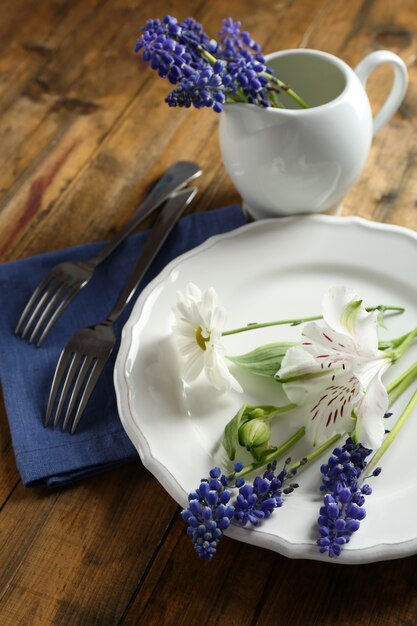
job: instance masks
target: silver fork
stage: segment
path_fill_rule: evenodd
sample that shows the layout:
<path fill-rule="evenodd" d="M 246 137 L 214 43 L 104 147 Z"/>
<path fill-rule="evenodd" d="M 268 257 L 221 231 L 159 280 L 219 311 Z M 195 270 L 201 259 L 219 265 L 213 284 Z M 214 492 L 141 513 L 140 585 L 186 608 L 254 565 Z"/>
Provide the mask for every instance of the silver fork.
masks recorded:
<path fill-rule="evenodd" d="M 201 175 L 201 168 L 193 162 L 179 161 L 168 169 L 138 208 L 135 213 L 118 233 L 113 241 L 106 245 L 99 254 L 85 261 L 63 262 L 52 268 L 35 290 L 26 305 L 15 328 L 15 334 L 23 338 L 28 338 L 29 343 L 33 343 L 38 336 L 37 346 L 40 346 L 59 317 L 79 292 L 89 281 L 92 277 L 96 267 L 104 261 L 124 240 L 127 236 L 173 193 L 183 187 L 190 181 Z"/>
<path fill-rule="evenodd" d="M 45 427 L 49 424 L 55 404 L 56 408 L 53 426 L 57 426 L 66 404 L 66 410 L 62 430 L 66 429 L 72 414 L 75 413 L 70 433 L 74 433 L 93 390 L 114 347 L 116 339 L 113 329 L 113 325 L 131 299 L 136 289 L 165 240 L 187 205 L 191 202 L 197 191 L 197 187 L 189 187 L 168 198 L 145 244 L 135 267 L 115 306 L 107 318 L 97 325 L 77 331 L 71 338 L 62 352 L 58 361 L 52 384 L 44 423 Z M 61 388 L 61 392 L 58 399 L 58 393 Z"/>

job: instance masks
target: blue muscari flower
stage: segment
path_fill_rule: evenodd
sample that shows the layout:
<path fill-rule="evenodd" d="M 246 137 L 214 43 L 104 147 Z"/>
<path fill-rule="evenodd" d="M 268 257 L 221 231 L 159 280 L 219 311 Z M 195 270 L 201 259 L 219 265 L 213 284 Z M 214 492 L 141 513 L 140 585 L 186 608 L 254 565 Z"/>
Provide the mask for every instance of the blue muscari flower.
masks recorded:
<path fill-rule="evenodd" d="M 181 79 L 178 87 L 167 96 L 166 101 L 170 106 L 182 106 L 189 107 L 192 105 L 196 108 L 209 107 L 218 112 L 222 111 L 222 106 L 226 98 L 224 91 L 223 69 L 221 66 L 215 67 L 208 66 L 203 69 L 198 69 L 193 71 Z"/>
<path fill-rule="evenodd" d="M 225 49 L 224 54 L 225 56 L 234 57 L 239 52 L 243 50 L 244 46 L 256 52 L 260 51 L 260 45 L 251 38 L 248 32 L 240 32 L 241 21 L 234 22 L 232 18 L 227 18 L 222 20 L 222 27 L 218 34 L 221 35 L 221 41 Z"/>
<path fill-rule="evenodd" d="M 284 486 L 295 474 L 295 470 L 288 471 L 287 466 L 291 459 L 288 459 L 282 471 L 276 476 L 276 462 L 269 464 L 262 477 L 256 476 L 252 485 L 247 485 L 242 477 L 238 477 L 235 481 L 235 487 L 239 488 L 239 493 L 234 502 L 230 504 L 231 492 L 229 488 L 229 480 L 217 466 L 209 471 L 209 478 L 201 479 L 200 486 L 188 496 L 188 507 L 182 511 L 182 518 L 188 524 L 187 533 L 192 539 L 195 548 L 200 558 L 206 560 L 211 560 L 215 553 L 224 530 L 228 528 L 232 519 L 237 523 L 245 526 L 248 522 L 256 527 L 261 520 L 269 517 L 275 509 L 283 505 L 283 496 L 292 492 L 299 485 L 292 483 Z M 242 472 L 243 464 L 238 462 L 233 465 L 235 474 Z"/>
<path fill-rule="evenodd" d="M 248 102 L 264 106 L 270 105 L 267 95 L 268 78 L 264 73 L 271 74 L 272 70 L 266 67 L 264 58 L 259 52 L 259 46 L 248 33 L 240 31 L 240 22 L 235 22 L 230 18 L 224 20 L 221 32 L 221 45 L 208 37 L 199 23 L 192 16 L 179 22 L 173 16 L 165 16 L 162 20 L 154 19 L 148 20 L 135 47 L 135 52 L 142 52 L 142 56 L 158 74 L 176 86 L 165 100 L 170 106 L 197 107 L 195 108 L 210 107 L 217 112 L 221 112 L 223 103 L 238 90 L 246 97 Z M 214 64 L 204 56 L 204 50 L 218 59 Z"/>
<path fill-rule="evenodd" d="M 231 493 L 227 488 L 228 480 L 221 472 L 220 468 L 214 468 L 210 471 L 208 479 L 202 479 L 199 488 L 189 494 L 188 499 L 188 508 L 182 511 L 182 518 L 188 524 L 187 533 L 191 537 L 199 557 L 205 560 L 211 560 L 216 551 L 223 532 L 229 525 L 234 512 L 234 507 L 229 504 Z"/>
<path fill-rule="evenodd" d="M 326 553 L 331 557 L 336 557 L 340 555 L 344 546 L 349 542 L 352 534 L 358 530 L 361 522 L 366 515 L 364 506 L 366 496 L 371 495 L 373 489 L 367 484 L 362 484 L 362 476 L 367 464 L 366 458 L 373 452 L 360 444 L 356 444 L 348 437 L 344 446 L 335 448 L 327 463 L 321 466 L 322 482 L 320 489 L 325 494 L 318 521 L 320 538 L 316 540 L 321 552 Z M 380 468 L 376 468 L 372 475 L 376 476 L 381 472 Z"/>
<path fill-rule="evenodd" d="M 194 48 L 198 48 L 200 46 L 214 55 L 218 49 L 218 44 L 214 39 L 210 39 L 203 30 L 202 25 L 193 18 L 189 17 L 183 20 L 179 25 L 181 30 L 179 37 L 181 43 L 188 45 Z M 169 19 L 175 19 L 174 17 Z"/>
<path fill-rule="evenodd" d="M 243 478 L 237 478 L 235 487 L 239 487 L 239 493 L 234 503 L 235 509 L 234 516 L 234 520 L 242 525 L 252 524 L 254 526 L 258 526 L 261 521 L 269 517 L 275 509 L 281 507 L 283 503 L 283 494 L 290 494 L 298 485 L 294 483 L 285 488 L 284 484 L 295 475 L 295 471 L 287 471 L 287 463 L 278 475 L 275 474 L 276 466 L 276 460 L 268 466 L 262 477 L 256 476 L 252 485 L 246 484 Z"/>
<path fill-rule="evenodd" d="M 228 62 L 227 68 L 229 73 L 248 99 L 250 103 L 258 104 L 264 106 L 270 106 L 270 101 L 266 98 L 265 89 L 268 84 L 268 78 L 262 74 L 266 73 L 272 73 L 271 69 L 266 67 L 264 57 L 259 53 L 260 47 L 250 36 L 249 33 L 240 31 L 240 22 L 233 22 L 232 18 L 223 19 L 223 26 L 219 33 L 221 37 L 222 48 L 221 57 Z"/>

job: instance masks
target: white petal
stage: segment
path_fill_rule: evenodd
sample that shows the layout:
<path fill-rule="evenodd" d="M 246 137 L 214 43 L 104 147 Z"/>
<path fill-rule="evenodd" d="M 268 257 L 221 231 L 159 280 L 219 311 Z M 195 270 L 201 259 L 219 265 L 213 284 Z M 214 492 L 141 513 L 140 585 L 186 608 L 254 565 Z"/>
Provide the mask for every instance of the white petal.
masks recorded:
<path fill-rule="evenodd" d="M 184 366 L 182 376 L 185 382 L 191 382 L 195 380 L 199 375 L 202 371 L 204 366 L 204 353 L 201 349 L 198 353 L 197 351 L 186 358 L 184 362 Z"/>
<path fill-rule="evenodd" d="M 381 352 L 381 357 L 377 359 L 367 360 L 362 358 L 357 360 L 354 365 L 353 369 L 363 388 L 367 389 L 370 384 L 377 375 L 382 376 L 392 363 L 392 361 Z"/>
<path fill-rule="evenodd" d="M 364 355 L 375 355 L 378 351 L 378 342 L 377 327 L 378 311 L 367 312 L 365 307 L 362 303 L 356 306 L 354 303 L 358 303 L 360 299 L 354 291 L 345 287 L 334 287 L 325 294 L 322 305 L 323 317 L 326 323 L 337 332 L 350 336 L 355 342 L 360 353 Z"/>
<path fill-rule="evenodd" d="M 190 308 L 189 304 L 185 302 L 178 302 L 174 310 L 174 311 L 178 320 L 190 320 L 191 311 Z"/>
<path fill-rule="evenodd" d="M 355 430 L 357 439 L 362 445 L 376 451 L 382 443 L 385 431 L 384 420 L 384 416 L 388 407 L 388 395 L 385 387 L 381 379 L 382 372 L 380 370 L 368 386 L 366 393 L 359 407 L 357 425 Z"/>
<path fill-rule="evenodd" d="M 220 335 L 223 330 L 226 318 L 226 311 L 224 307 L 220 306 L 216 306 L 212 314 L 211 327 L 217 330 Z"/>
<path fill-rule="evenodd" d="M 231 374 L 224 359 L 215 351 L 206 354 L 205 363 L 205 371 L 208 379 L 213 386 L 222 392 L 228 391 L 232 388 L 239 392 L 243 392 L 242 388 L 236 379 Z"/>
<path fill-rule="evenodd" d="M 301 346 L 295 346 L 288 349 L 282 361 L 281 366 L 277 374 L 279 379 L 285 379 L 294 376 L 317 372 L 319 371 L 320 367 L 312 356 Z"/>
<path fill-rule="evenodd" d="M 201 352 L 201 348 L 198 346 L 194 340 L 190 340 L 183 338 L 179 338 L 177 343 L 179 352 L 184 356 L 190 356 L 195 354 L 199 354 Z"/>
<path fill-rule="evenodd" d="M 343 323 L 342 319 L 344 310 L 353 302 L 359 300 L 357 294 L 350 288 L 343 286 L 335 286 L 328 290 L 324 295 L 322 302 L 322 307 L 323 319 L 329 326 L 337 332 L 346 334 L 347 330 Z"/>
<path fill-rule="evenodd" d="M 305 405 L 306 431 L 308 437 L 314 445 L 319 445 L 329 439 L 335 434 L 343 434 L 353 431 L 354 423 L 352 416 L 352 411 L 362 396 L 359 381 L 352 376 L 343 372 L 326 386 L 319 389 L 309 395 L 308 401 Z"/>
<path fill-rule="evenodd" d="M 308 352 L 324 367 L 329 367 L 333 365 L 340 365 L 352 362 L 358 355 L 357 347 L 353 340 L 347 335 L 338 332 L 334 330 L 327 325 L 319 326 L 317 323 L 313 322 L 306 325 L 303 330 L 303 347 Z"/>
<path fill-rule="evenodd" d="M 204 316 L 202 315 L 200 303 L 192 301 L 190 301 L 190 308 L 189 317 L 190 321 L 192 320 L 196 327 L 201 327 L 206 325 L 205 322 Z"/>
<path fill-rule="evenodd" d="M 196 339 L 196 327 L 186 320 L 182 320 L 173 326 L 173 330 L 178 337 L 182 337 L 193 338 L 194 342 Z"/>
<path fill-rule="evenodd" d="M 187 284 L 186 289 L 186 296 L 197 302 L 201 302 L 202 295 L 201 291 L 195 284 L 191 282 Z"/>
<path fill-rule="evenodd" d="M 212 320 L 214 308 L 217 306 L 217 295 L 214 288 L 209 288 L 203 293 L 201 303 L 201 309 L 205 322 L 211 328 L 213 324 Z"/>

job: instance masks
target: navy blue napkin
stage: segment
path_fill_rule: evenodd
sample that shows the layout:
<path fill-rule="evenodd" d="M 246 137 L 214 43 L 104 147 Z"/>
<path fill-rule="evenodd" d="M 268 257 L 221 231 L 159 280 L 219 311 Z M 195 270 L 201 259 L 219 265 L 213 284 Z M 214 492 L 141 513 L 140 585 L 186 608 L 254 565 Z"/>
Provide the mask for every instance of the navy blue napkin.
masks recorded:
<path fill-rule="evenodd" d="M 113 371 L 118 345 L 114 351 L 91 398 L 75 435 L 42 426 L 49 390 L 58 357 L 67 340 L 77 329 L 95 324 L 105 318 L 111 310 L 123 285 L 135 263 L 146 238 L 146 232 L 141 232 L 130 237 L 96 272 L 90 283 L 78 295 L 56 324 L 42 346 L 38 348 L 15 336 L 13 330 L 27 300 L 44 275 L 56 264 L 66 260 L 86 259 L 96 253 L 103 244 L 96 243 L 58 251 L 0 265 L 0 377 L 17 465 L 23 482 L 27 486 L 43 484 L 49 487 L 60 486 L 137 458 L 137 453 L 124 431 L 118 417 L 113 381 Z M 160 272 L 166 264 L 176 257 L 200 244 L 213 235 L 229 231 L 246 223 L 240 207 L 234 207 L 192 214 L 182 219 L 176 226 L 148 272 L 141 289 Z M 118 336 L 131 311 L 132 303 L 118 321 L 115 329 Z"/>

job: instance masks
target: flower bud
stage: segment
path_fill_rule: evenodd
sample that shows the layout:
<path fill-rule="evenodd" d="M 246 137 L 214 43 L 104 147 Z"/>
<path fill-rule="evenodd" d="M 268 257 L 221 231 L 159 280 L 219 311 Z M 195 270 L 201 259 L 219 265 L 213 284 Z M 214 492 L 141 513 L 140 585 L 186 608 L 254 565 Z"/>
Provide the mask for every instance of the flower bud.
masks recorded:
<path fill-rule="evenodd" d="M 243 424 L 239 429 L 239 443 L 244 446 L 249 450 L 262 445 L 268 443 L 270 436 L 270 432 L 269 425 L 264 421 L 260 419 L 252 419 Z"/>
<path fill-rule="evenodd" d="M 260 407 L 255 407 L 246 411 L 246 416 L 251 420 L 261 418 L 265 415 L 265 411 Z"/>

